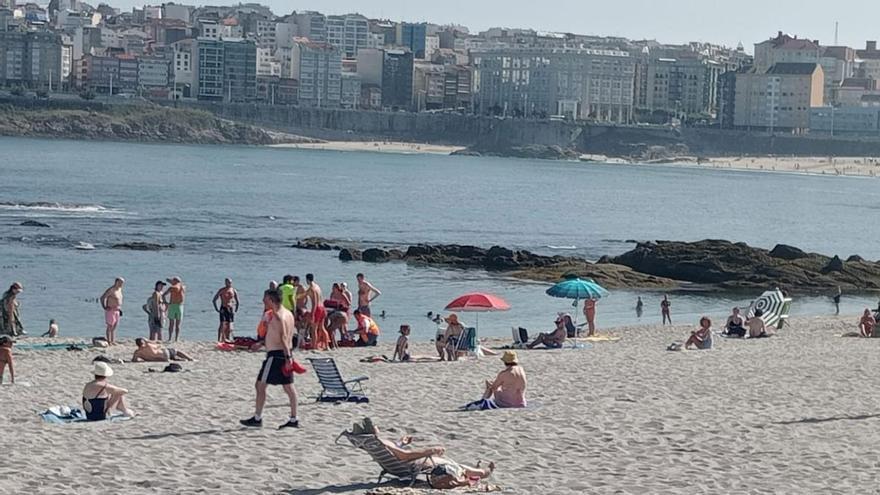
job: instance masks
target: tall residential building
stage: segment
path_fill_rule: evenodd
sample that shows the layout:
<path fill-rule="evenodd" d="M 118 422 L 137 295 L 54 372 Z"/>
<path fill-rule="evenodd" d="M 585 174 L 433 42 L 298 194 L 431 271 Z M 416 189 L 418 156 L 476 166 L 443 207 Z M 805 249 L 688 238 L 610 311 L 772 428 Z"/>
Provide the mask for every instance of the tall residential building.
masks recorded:
<path fill-rule="evenodd" d="M 638 66 L 636 83 L 637 93 L 635 104 L 638 108 L 650 111 L 662 111 L 672 114 L 704 114 L 714 116 L 716 109 L 719 78 L 723 71 L 723 67 L 719 63 L 692 53 L 680 53 L 678 57 L 651 56 L 641 59 Z"/>
<path fill-rule="evenodd" d="M 327 37 L 326 41 L 341 50 L 345 58 L 355 58 L 359 49 L 367 47 L 369 35 L 369 22 L 367 18 L 358 14 L 346 14 L 348 15 L 330 16 L 326 18 Z"/>
<path fill-rule="evenodd" d="M 162 57 L 140 57 L 137 59 L 138 65 L 138 86 L 149 90 L 164 89 L 169 88 L 171 79 L 173 75 L 170 61 Z"/>
<path fill-rule="evenodd" d="M 32 31 L 28 32 L 14 31 L 0 31 L 0 86 L 22 86 L 30 88 L 60 88 L 62 76 L 62 44 L 60 35 L 45 31 Z"/>
<path fill-rule="evenodd" d="M 849 47 L 833 47 L 821 46 L 818 41 L 789 36 L 780 31 L 775 37 L 755 45 L 754 68 L 759 73 L 766 72 L 771 66 L 780 63 L 812 63 L 819 64 L 823 69 L 823 97 L 825 101 L 834 102 L 836 89 L 845 79 L 854 76 L 856 53 Z"/>
<path fill-rule="evenodd" d="M 98 94 L 118 94 L 122 93 L 133 94 L 138 90 L 138 60 L 133 57 L 120 58 L 89 55 L 86 55 L 75 63 L 76 77 L 76 84 L 79 89 L 92 91 Z"/>
<path fill-rule="evenodd" d="M 400 27 L 401 33 L 401 38 L 397 44 L 408 48 L 413 54 L 416 59 L 423 59 L 426 57 L 427 29 L 427 23 L 421 23 L 415 24 L 411 23 L 402 23 Z"/>
<path fill-rule="evenodd" d="M 173 44 L 172 81 L 174 88 L 174 99 L 185 98 L 190 98 L 194 96 L 193 91 L 195 84 L 194 74 L 195 74 L 194 62 L 195 58 L 194 53 L 195 41 L 191 39 L 179 41 Z"/>
<path fill-rule="evenodd" d="M 824 76 L 822 67 L 816 63 L 777 63 L 763 72 L 751 71 L 736 74 L 736 88 L 734 118 L 734 125 L 739 128 L 764 129 L 772 131 L 801 132 L 809 129 L 812 108 L 824 106 Z"/>
<path fill-rule="evenodd" d="M 876 80 L 880 80 L 880 51 L 877 47 L 877 41 L 867 41 L 865 49 L 861 50 L 857 50 L 856 55 L 858 59 L 857 74 L 858 77 L 869 78 Z"/>
<path fill-rule="evenodd" d="M 342 108 L 351 109 L 355 109 L 360 108 L 360 104 L 362 87 L 362 83 L 358 74 L 349 72 L 341 72 L 341 91 L 340 104 Z"/>
<path fill-rule="evenodd" d="M 296 39 L 291 51 L 290 74 L 282 74 L 282 77 L 289 77 L 298 81 L 298 97 L 300 105 L 315 107 L 326 107 L 335 108 L 340 106 L 341 100 L 341 83 L 342 73 L 341 52 L 335 47 L 327 43 L 313 42 L 306 39 Z"/>
<path fill-rule="evenodd" d="M 532 117 L 545 117 L 553 115 L 562 115 L 575 119 L 590 119 L 624 123 L 632 121 L 635 61 L 627 52 L 609 49 L 527 47 L 509 46 L 476 50 L 471 53 L 475 70 L 475 86 L 478 90 L 475 105 L 480 113 Z"/>
<path fill-rule="evenodd" d="M 196 96 L 201 100 L 235 102 L 253 101 L 256 97 L 256 45 L 253 40 L 237 39 L 216 40 L 201 38 L 197 42 L 195 67 L 197 72 L 196 81 Z"/>
<path fill-rule="evenodd" d="M 413 80 L 414 64 L 413 53 L 408 50 L 385 50 L 383 56 L 381 90 L 382 94 L 382 107 L 393 110 L 402 110 L 411 109 L 413 102 Z"/>
<path fill-rule="evenodd" d="M 304 12 L 298 12 L 288 16 L 288 21 L 296 25 L 297 36 L 307 38 L 311 41 L 316 42 L 325 42 L 327 39 L 327 21 L 326 16 L 317 12 L 308 11 Z"/>

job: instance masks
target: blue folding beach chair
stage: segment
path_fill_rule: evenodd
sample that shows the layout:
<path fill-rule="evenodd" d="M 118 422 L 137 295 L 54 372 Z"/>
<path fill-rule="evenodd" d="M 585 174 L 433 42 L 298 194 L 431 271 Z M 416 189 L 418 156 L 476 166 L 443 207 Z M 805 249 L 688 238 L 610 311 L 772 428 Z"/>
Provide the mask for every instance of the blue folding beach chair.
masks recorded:
<path fill-rule="evenodd" d="M 350 402 L 365 403 L 369 401 L 361 383 L 370 379 L 366 376 L 361 376 L 348 380 L 343 379 L 333 358 L 309 358 L 309 359 L 323 389 L 316 400 L 320 402 Z"/>

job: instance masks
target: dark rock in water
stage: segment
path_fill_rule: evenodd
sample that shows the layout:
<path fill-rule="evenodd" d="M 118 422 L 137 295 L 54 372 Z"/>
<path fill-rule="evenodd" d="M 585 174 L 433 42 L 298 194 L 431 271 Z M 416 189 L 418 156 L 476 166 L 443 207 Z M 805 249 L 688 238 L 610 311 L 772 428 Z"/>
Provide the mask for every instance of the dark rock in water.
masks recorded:
<path fill-rule="evenodd" d="M 317 237 L 310 237 L 298 241 L 293 247 L 300 249 L 311 250 L 329 251 L 334 249 L 334 247 L 329 240 Z"/>
<path fill-rule="evenodd" d="M 637 244 L 636 248 L 611 260 L 616 264 L 623 265 L 642 273 L 694 283 L 716 285 L 726 288 L 766 289 L 776 287 L 784 288 L 792 292 L 804 292 L 825 290 L 839 286 L 855 290 L 880 290 L 880 265 L 862 261 L 847 263 L 845 271 L 843 262 L 838 256 L 833 258 L 817 254 L 805 253 L 802 257 L 796 248 L 778 250 L 777 254 L 801 256 L 795 259 L 787 259 L 774 256 L 769 251 L 723 240 L 706 240 L 692 243 L 663 241 Z"/>
<path fill-rule="evenodd" d="M 162 245 L 162 244 L 134 241 L 136 242 L 119 243 L 115 244 L 110 248 L 115 249 L 141 251 L 159 251 L 165 249 L 171 249 L 175 248 L 175 244 Z"/>
<path fill-rule="evenodd" d="M 362 254 L 359 250 L 351 248 L 342 248 L 339 252 L 339 260 L 344 261 L 362 261 Z"/>
<path fill-rule="evenodd" d="M 844 269 L 844 263 L 838 256 L 834 256 L 822 270 L 823 273 L 834 272 L 842 272 Z"/>
<path fill-rule="evenodd" d="M 21 223 L 20 226 L 29 227 L 47 228 L 51 228 L 52 227 L 48 224 L 41 222 L 32 220 L 28 220 Z"/>
<path fill-rule="evenodd" d="M 798 248 L 782 244 L 778 244 L 770 251 L 769 255 L 776 258 L 787 260 L 794 260 L 806 258 L 810 255 Z"/>
<path fill-rule="evenodd" d="M 392 258 L 389 252 L 383 249 L 375 248 L 370 248 L 362 251 L 362 260 L 365 262 L 374 263 L 389 262 Z"/>
<path fill-rule="evenodd" d="M 510 249 L 498 246 L 493 246 L 486 252 L 485 256 L 489 258 L 498 258 L 500 257 L 513 259 L 515 255 L 514 251 Z"/>
<path fill-rule="evenodd" d="M 866 260 L 860 256 L 856 255 L 853 255 L 848 258 L 847 258 L 846 262 L 865 262 Z"/>
<path fill-rule="evenodd" d="M 600 258 L 596 263 L 599 264 L 609 264 L 613 263 L 613 261 L 612 257 L 605 255 Z"/>
<path fill-rule="evenodd" d="M 397 249 L 392 249 L 388 250 L 388 255 L 389 255 L 391 259 L 396 260 L 400 260 L 404 258 L 405 253 Z"/>

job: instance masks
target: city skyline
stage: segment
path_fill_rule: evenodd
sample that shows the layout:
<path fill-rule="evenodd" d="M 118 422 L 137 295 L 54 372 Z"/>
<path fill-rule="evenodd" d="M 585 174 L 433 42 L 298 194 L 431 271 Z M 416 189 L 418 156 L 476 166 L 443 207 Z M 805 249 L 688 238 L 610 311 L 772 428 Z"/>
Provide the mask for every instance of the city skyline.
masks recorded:
<path fill-rule="evenodd" d="M 823 9 L 806 9 L 802 2 L 791 0 L 768 2 L 756 0 L 739 0 L 737 10 L 720 1 L 682 0 L 661 3 L 650 0 L 620 0 L 611 4 L 586 5 L 578 0 L 556 0 L 546 5 L 551 8 L 537 10 L 531 3 L 488 0 L 473 2 L 453 0 L 437 4 L 413 4 L 399 0 L 373 0 L 366 6 L 362 0 L 329 0 L 322 2 L 290 2 L 286 0 L 265 0 L 260 3 L 270 6 L 277 16 L 296 10 L 316 10 L 327 14 L 358 13 L 374 18 L 443 24 L 461 24 L 476 32 L 492 27 L 523 28 L 604 36 L 619 36 L 634 39 L 655 39 L 663 43 L 710 42 L 734 47 L 740 42 L 750 54 L 754 44 L 766 40 L 780 30 L 801 37 L 817 39 L 824 45 L 834 45 L 835 22 L 839 22 L 839 45 L 862 47 L 865 41 L 880 38 L 880 30 L 872 20 L 880 16 L 880 4 L 862 5 L 858 2 L 845 2 L 852 4 L 852 9 L 836 8 L 836 16 L 831 16 Z M 117 0 L 109 2 L 112 6 L 126 10 L 146 4 L 141 0 Z M 201 2 L 176 2 L 200 5 L 232 5 L 245 2 L 230 0 L 216 0 Z M 724 25 L 704 20 L 723 14 Z M 585 23 L 579 19 L 591 19 Z"/>

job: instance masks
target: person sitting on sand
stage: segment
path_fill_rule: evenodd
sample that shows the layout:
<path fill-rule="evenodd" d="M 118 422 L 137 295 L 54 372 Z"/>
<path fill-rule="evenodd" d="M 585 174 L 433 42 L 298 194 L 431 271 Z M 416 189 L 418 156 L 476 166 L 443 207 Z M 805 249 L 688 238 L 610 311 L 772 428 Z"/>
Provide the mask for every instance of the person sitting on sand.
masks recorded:
<path fill-rule="evenodd" d="M 409 336 L 411 332 L 410 325 L 406 324 L 400 325 L 400 336 L 397 341 L 392 359 L 394 361 L 400 360 L 402 362 L 410 361 L 411 357 L 409 350 Z"/>
<path fill-rule="evenodd" d="M 691 335 L 685 343 L 684 348 L 686 350 L 692 347 L 694 347 L 699 350 L 707 350 L 712 348 L 712 331 L 711 327 L 712 323 L 708 317 L 704 316 L 700 320 L 700 328 Z"/>
<path fill-rule="evenodd" d="M 163 348 L 160 344 L 149 342 L 142 338 L 136 338 L 135 343 L 138 349 L 133 353 L 132 362 L 158 362 L 181 361 L 193 361 L 191 357 L 182 351 L 177 350 L 173 348 Z"/>
<path fill-rule="evenodd" d="M 99 421 L 107 419 L 111 410 L 116 409 L 126 416 L 131 418 L 135 415 L 133 411 L 127 407 L 124 398 L 128 390 L 109 384 L 108 380 L 113 374 L 113 369 L 105 362 L 94 362 L 94 380 L 85 385 L 82 394 L 82 404 L 88 421 Z"/>
<path fill-rule="evenodd" d="M 763 311 L 759 309 L 756 309 L 754 317 L 748 319 L 746 323 L 748 330 L 749 338 L 764 338 L 771 336 L 767 332 L 766 325 L 763 319 Z"/>
<path fill-rule="evenodd" d="M 746 333 L 745 324 L 745 319 L 741 316 L 739 307 L 733 308 L 731 316 L 729 316 L 725 325 L 725 335 L 733 337 L 744 337 Z"/>
<path fill-rule="evenodd" d="M 53 338 L 57 337 L 59 333 L 59 328 L 57 324 L 55 319 L 50 319 L 49 324 L 48 330 L 41 337 L 46 337 Z"/>
<path fill-rule="evenodd" d="M 505 368 L 498 373 L 494 381 L 486 381 L 486 388 L 483 397 L 483 401 L 492 401 L 498 408 L 522 408 L 526 406 L 525 390 L 527 386 L 527 378 L 524 370 L 518 363 L 518 358 L 515 351 L 505 351 L 501 358 Z"/>
<path fill-rule="evenodd" d="M 12 384 L 15 384 L 14 361 L 12 352 L 12 348 L 14 344 L 14 340 L 8 336 L 4 335 L 0 337 L 0 384 L 2 384 L 4 375 L 5 368 L 9 368 L 10 379 Z"/>
<path fill-rule="evenodd" d="M 537 346 L 542 344 L 549 349 L 558 349 L 562 347 L 567 336 L 567 330 L 565 326 L 564 320 L 562 317 L 558 317 L 555 322 L 556 324 L 556 328 L 553 332 L 547 333 L 541 333 L 536 337 L 534 341 L 526 346 L 528 349 L 532 349 Z"/>
<path fill-rule="evenodd" d="M 442 344 L 442 348 L 445 353 L 445 360 L 454 361 L 458 359 L 458 352 L 459 342 L 466 328 L 459 321 L 457 314 L 452 313 L 445 319 L 447 326 L 441 340 L 438 340 L 438 350 Z M 444 355 L 441 351 L 441 360 L 444 360 Z"/>
<path fill-rule="evenodd" d="M 487 469 L 480 468 L 463 465 L 444 457 L 446 451 L 444 447 L 415 448 L 410 447 L 413 438 L 409 436 L 402 437 L 396 442 L 391 441 L 381 438 L 379 429 L 373 425 L 372 432 L 376 437 L 397 460 L 404 462 L 414 462 L 416 469 L 427 468 L 432 468 L 429 478 L 430 486 L 435 489 L 449 489 L 470 486 L 481 480 L 489 477 L 495 470 L 495 464 L 490 462 Z"/>
<path fill-rule="evenodd" d="M 876 325 L 876 321 L 870 310 L 866 308 L 860 320 L 859 325 L 859 330 L 862 337 L 870 338 L 874 336 L 874 329 Z"/>

